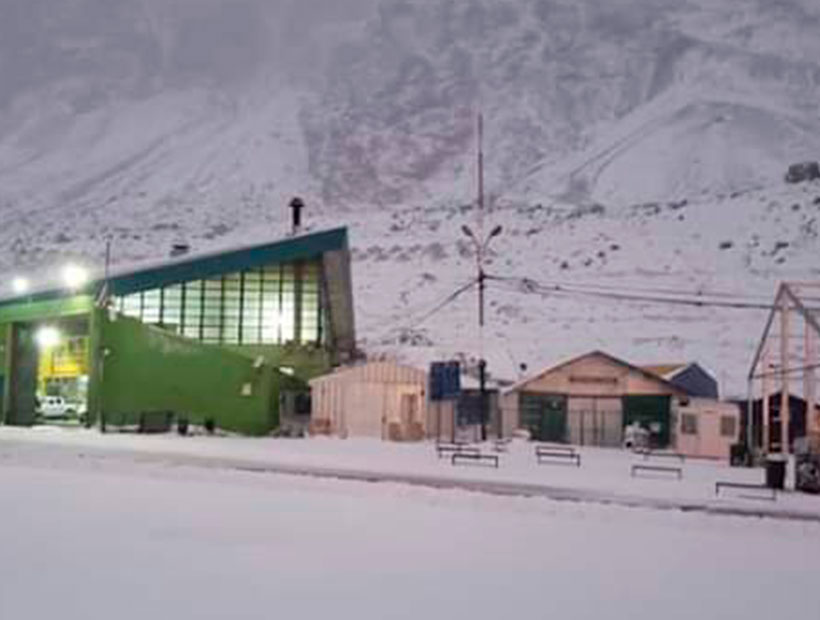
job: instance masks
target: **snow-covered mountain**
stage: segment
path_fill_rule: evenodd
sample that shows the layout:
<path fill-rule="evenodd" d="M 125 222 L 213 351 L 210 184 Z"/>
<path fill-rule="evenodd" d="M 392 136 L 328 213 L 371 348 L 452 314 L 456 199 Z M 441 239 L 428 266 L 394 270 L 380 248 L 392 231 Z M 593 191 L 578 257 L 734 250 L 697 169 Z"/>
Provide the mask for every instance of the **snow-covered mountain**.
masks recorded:
<path fill-rule="evenodd" d="M 447 352 L 475 350 L 469 306 L 451 305 L 418 327 L 406 323 L 470 276 L 470 259 L 458 229 L 476 215 L 466 208 L 474 192 L 475 117 L 484 112 L 491 219 L 504 223 L 507 232 L 498 240 L 496 266 L 503 276 L 681 290 L 722 287 L 753 296 L 769 295 L 779 277 L 814 278 L 818 252 L 816 186 L 783 187 L 782 177 L 790 162 L 820 158 L 820 3 L 812 0 L 157 0 L 2 0 L 0 19 L 0 204 L 3 271 L 44 269 L 68 254 L 98 261 L 106 235 L 115 238 L 115 261 L 161 256 L 172 240 L 184 235 L 201 249 L 283 230 L 287 198 L 294 194 L 307 196 L 314 224 L 350 223 L 355 249 L 360 334 L 373 350 L 395 347 L 395 327 L 412 343 L 435 342 Z M 515 293 L 508 284 L 496 291 L 491 319 L 505 345 L 486 344 L 499 366 L 536 365 L 593 346 L 611 349 L 635 361 L 698 358 L 737 380 L 761 316 L 750 311 L 740 317 L 723 309 L 706 321 L 702 312 Z M 407 355 L 439 355 L 428 347 L 409 347 Z"/>

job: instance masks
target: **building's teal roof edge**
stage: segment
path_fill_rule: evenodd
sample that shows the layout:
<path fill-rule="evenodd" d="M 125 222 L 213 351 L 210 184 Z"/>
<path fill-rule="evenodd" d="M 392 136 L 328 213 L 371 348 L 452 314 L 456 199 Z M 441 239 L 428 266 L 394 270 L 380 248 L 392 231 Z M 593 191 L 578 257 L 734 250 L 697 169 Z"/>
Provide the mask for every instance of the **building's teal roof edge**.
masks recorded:
<path fill-rule="evenodd" d="M 348 249 L 347 227 L 343 227 L 286 239 L 274 242 L 183 259 L 110 276 L 108 280 L 110 295 L 121 296 L 188 281 L 204 279 L 278 263 L 284 263 L 317 258 L 328 252 Z M 82 291 L 70 291 L 58 288 L 0 300 L 0 307 L 32 301 L 42 301 L 75 295 L 79 293 L 98 294 L 106 281 L 100 279 L 92 282 Z"/>

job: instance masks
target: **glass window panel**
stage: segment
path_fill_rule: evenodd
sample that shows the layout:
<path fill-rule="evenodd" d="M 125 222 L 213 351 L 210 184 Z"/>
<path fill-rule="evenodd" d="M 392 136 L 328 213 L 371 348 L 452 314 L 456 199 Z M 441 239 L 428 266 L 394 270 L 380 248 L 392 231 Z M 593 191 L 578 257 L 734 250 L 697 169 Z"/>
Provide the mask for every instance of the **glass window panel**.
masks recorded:
<path fill-rule="evenodd" d="M 179 327 L 181 323 L 182 309 L 182 286 L 173 286 L 164 289 L 163 296 L 163 303 L 161 323 L 166 326 Z"/>
<path fill-rule="evenodd" d="M 233 345 L 239 344 L 239 328 L 238 324 L 234 325 L 225 325 L 222 331 L 220 342 L 224 344 L 228 344 Z"/>
<path fill-rule="evenodd" d="M 261 344 L 280 344 L 278 333 L 278 329 L 274 327 L 267 326 L 263 326 L 261 333 Z"/>
<path fill-rule="evenodd" d="M 214 344 L 218 344 L 220 341 L 220 326 L 203 326 L 203 331 L 202 329 L 203 336 L 202 338 L 203 342 Z"/>
<path fill-rule="evenodd" d="M 123 303 L 123 313 L 127 316 L 137 318 L 141 318 L 141 294 L 133 294 L 135 295 L 130 295 L 124 298 Z"/>
<path fill-rule="evenodd" d="M 737 435 L 736 418 L 733 416 L 726 416 L 724 415 L 720 417 L 720 435 L 723 437 L 734 437 Z"/>
<path fill-rule="evenodd" d="M 301 341 L 303 344 L 316 343 L 319 337 L 319 326 L 318 317 L 307 320 L 303 318 L 301 329 Z"/>
<path fill-rule="evenodd" d="M 222 339 L 225 344 L 239 344 L 239 337 L 241 320 L 241 279 L 239 275 L 233 275 L 225 277 L 225 286 L 223 316 L 223 324 Z"/>
<path fill-rule="evenodd" d="M 696 435 L 698 432 L 698 423 L 697 415 L 693 414 L 685 413 L 681 415 L 681 433 L 688 435 Z"/>
<path fill-rule="evenodd" d="M 201 301 L 202 287 L 201 281 L 192 281 L 184 285 L 185 294 L 184 305 L 185 310 L 184 315 L 183 335 L 190 338 L 200 339 L 200 332 L 202 305 Z"/>
<path fill-rule="evenodd" d="M 241 331 L 242 339 L 242 344 L 253 345 L 261 344 L 261 332 L 258 326 L 254 327 L 248 327 L 246 324 Z"/>
<path fill-rule="evenodd" d="M 159 324 L 160 314 L 161 291 L 158 289 L 148 291 L 143 292 L 143 303 L 142 318 L 143 322 L 151 324 Z"/>

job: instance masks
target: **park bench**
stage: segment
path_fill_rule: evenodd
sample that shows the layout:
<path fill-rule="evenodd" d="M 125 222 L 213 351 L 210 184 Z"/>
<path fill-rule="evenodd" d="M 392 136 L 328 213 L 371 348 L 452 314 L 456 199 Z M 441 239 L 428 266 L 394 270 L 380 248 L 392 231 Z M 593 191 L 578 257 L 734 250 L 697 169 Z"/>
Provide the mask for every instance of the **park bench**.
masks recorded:
<path fill-rule="evenodd" d="M 573 453 L 576 453 L 576 449 L 574 446 L 561 444 L 544 443 L 540 443 L 535 446 L 536 450 L 540 449 L 544 449 L 556 451 L 561 451 Z"/>
<path fill-rule="evenodd" d="M 678 479 L 681 480 L 683 476 L 682 468 L 678 467 L 648 465 L 636 464 L 631 467 L 631 476 L 635 477 L 637 472 L 640 471 L 664 473 L 675 473 Z"/>
<path fill-rule="evenodd" d="M 671 458 L 678 459 L 681 463 L 685 462 L 686 457 L 683 453 L 658 451 L 647 450 L 642 452 L 644 460 L 648 460 L 651 458 Z"/>
<path fill-rule="evenodd" d="M 581 455 L 576 452 L 574 448 L 566 446 L 536 446 L 535 453 L 538 464 L 550 463 L 554 464 L 562 462 L 574 463 L 577 467 L 581 467 Z"/>
<path fill-rule="evenodd" d="M 719 495 L 722 488 L 731 488 L 745 490 L 764 491 L 768 494 L 764 496 L 760 495 L 740 495 L 740 497 L 751 499 L 768 499 L 772 501 L 777 501 L 776 489 L 763 484 L 743 483 L 724 481 L 718 481 L 715 485 L 715 495 Z"/>
<path fill-rule="evenodd" d="M 468 445 L 470 444 L 458 443 L 438 443 L 436 446 L 436 450 L 439 458 L 450 455 L 454 453 L 478 453 L 481 451 L 476 447 Z"/>
<path fill-rule="evenodd" d="M 461 451 L 453 452 L 451 458 L 451 464 L 455 465 L 460 462 L 471 462 L 479 464 L 487 463 L 492 464 L 495 468 L 499 468 L 499 458 L 497 455 L 489 454 L 484 454 L 477 450 L 473 451 Z"/>

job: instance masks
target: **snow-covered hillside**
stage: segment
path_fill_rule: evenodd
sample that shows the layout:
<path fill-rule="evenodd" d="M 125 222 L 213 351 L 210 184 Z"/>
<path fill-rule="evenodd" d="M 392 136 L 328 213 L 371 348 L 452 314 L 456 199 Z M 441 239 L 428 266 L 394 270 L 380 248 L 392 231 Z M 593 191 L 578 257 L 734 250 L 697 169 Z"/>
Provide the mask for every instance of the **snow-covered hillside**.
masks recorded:
<path fill-rule="evenodd" d="M 467 295 L 415 325 L 473 273 L 468 248 L 459 238 L 461 225 L 476 219 L 468 205 L 474 192 L 475 116 L 481 109 L 487 122 L 487 174 L 493 220 L 505 225 L 492 270 L 500 277 L 685 291 L 726 289 L 758 299 L 770 296 L 778 279 L 817 277 L 818 186 L 785 187 L 781 179 L 790 162 L 820 158 L 820 5 L 814 0 L 469 0 L 76 0 L 55 6 L 47 0 L 6 0 L 0 22 L 0 194 L 2 271 L 46 272 L 67 255 L 98 263 L 110 234 L 118 262 L 160 257 L 173 240 L 185 236 L 199 250 L 283 233 L 286 201 L 293 193 L 307 197 L 313 226 L 347 223 L 353 232 L 359 334 L 369 351 L 396 350 L 420 359 L 455 353 L 476 354 L 474 300 Z M 486 344 L 492 367 L 511 379 L 522 362 L 532 368 L 577 351 L 600 346 L 638 362 L 699 358 L 737 389 L 762 319 L 761 311 L 643 306 L 592 297 L 522 293 L 507 281 L 490 284 L 492 308 Z"/>

